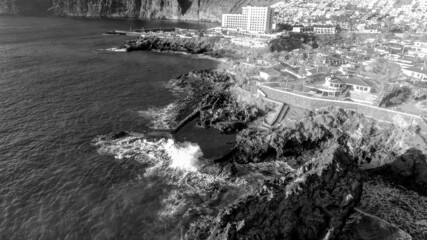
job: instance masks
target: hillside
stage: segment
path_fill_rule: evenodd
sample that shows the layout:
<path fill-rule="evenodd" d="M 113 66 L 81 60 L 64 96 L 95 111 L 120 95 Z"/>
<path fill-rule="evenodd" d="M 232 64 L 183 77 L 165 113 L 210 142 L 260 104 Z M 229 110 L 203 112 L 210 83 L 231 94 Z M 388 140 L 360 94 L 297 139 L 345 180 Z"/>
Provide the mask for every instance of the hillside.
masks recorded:
<path fill-rule="evenodd" d="M 261 6 L 271 5 L 278 0 L 184 0 L 35 0 L 31 1 L 17 0 L 0 0 L 0 14 L 40 15 L 48 13 L 59 16 L 103 17 L 129 17 L 143 19 L 175 19 L 186 20 L 209 21 L 221 21 L 221 13 L 233 13 L 241 11 L 241 7 L 250 4 Z"/>

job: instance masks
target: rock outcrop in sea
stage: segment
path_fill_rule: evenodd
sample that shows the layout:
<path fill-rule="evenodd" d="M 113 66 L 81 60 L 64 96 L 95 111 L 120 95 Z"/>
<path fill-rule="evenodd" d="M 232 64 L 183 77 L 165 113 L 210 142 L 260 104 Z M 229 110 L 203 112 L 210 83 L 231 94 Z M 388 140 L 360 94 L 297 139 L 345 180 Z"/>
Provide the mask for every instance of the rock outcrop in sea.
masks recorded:
<path fill-rule="evenodd" d="M 98 17 L 127 17 L 143 19 L 173 19 L 217 22 L 221 20 L 221 14 L 239 12 L 242 6 L 249 4 L 262 5 L 268 5 L 278 1 L 270 0 L 189 0 L 95 0 L 34 0 L 28 1 L 0 0 L 0 13 L 29 15 L 38 14 L 45 14 L 49 12 L 54 15 L 61 16 Z"/>

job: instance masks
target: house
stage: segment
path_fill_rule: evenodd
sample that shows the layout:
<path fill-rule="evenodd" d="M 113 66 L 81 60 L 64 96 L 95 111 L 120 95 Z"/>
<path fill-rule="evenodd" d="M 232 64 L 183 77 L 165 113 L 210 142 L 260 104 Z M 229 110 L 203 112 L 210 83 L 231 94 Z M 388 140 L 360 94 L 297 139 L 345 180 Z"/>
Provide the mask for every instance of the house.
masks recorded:
<path fill-rule="evenodd" d="M 336 78 L 326 77 L 324 83 L 322 84 L 309 84 L 303 85 L 306 87 L 318 93 L 323 96 L 333 96 L 335 97 L 341 94 L 345 89 L 345 84 L 340 79 Z"/>
<path fill-rule="evenodd" d="M 313 28 L 314 33 L 319 34 L 335 34 L 337 30 L 336 26 L 328 25 L 315 25 Z"/>
<path fill-rule="evenodd" d="M 345 78 L 341 78 L 340 80 L 346 85 L 350 92 L 369 93 L 371 93 L 372 89 L 372 87 L 367 83 L 361 79 L 353 77 L 348 76 Z"/>
<path fill-rule="evenodd" d="M 324 62 L 330 65 L 331 66 L 340 66 L 347 63 L 348 61 L 344 59 L 343 59 L 336 55 L 331 55 L 333 56 L 327 56 L 324 58 Z"/>
<path fill-rule="evenodd" d="M 367 83 L 361 79 L 347 76 L 348 77 L 326 77 L 324 84 L 313 84 L 309 83 L 304 86 L 324 96 L 338 96 L 346 90 L 348 90 L 353 100 L 353 96 L 358 98 L 361 96 L 366 96 L 366 97 L 370 96 L 372 91 L 372 87 Z"/>
<path fill-rule="evenodd" d="M 408 52 L 409 55 L 413 56 L 417 56 L 422 58 L 426 56 L 427 56 L 427 43 L 421 42 L 414 42 L 414 44 L 412 45 L 405 45 L 405 48 L 409 49 Z"/>
<path fill-rule="evenodd" d="M 427 69 L 423 68 L 418 68 L 412 67 L 410 68 L 402 69 L 402 72 L 406 75 L 416 79 L 418 79 L 422 81 L 427 81 Z"/>
<path fill-rule="evenodd" d="M 294 27 L 293 25 L 292 32 L 301 32 L 303 27 L 303 25 L 295 25 Z"/>
<path fill-rule="evenodd" d="M 395 55 L 391 54 L 384 57 L 386 58 L 386 59 L 398 65 L 402 68 L 410 68 L 414 66 L 413 63 L 413 59 L 408 57 L 400 57 L 399 55 Z"/>
<path fill-rule="evenodd" d="M 281 72 L 278 71 L 272 68 L 267 68 L 269 69 L 260 70 L 260 77 L 265 80 L 267 80 L 265 81 L 272 79 L 270 78 L 279 77 L 281 76 Z"/>

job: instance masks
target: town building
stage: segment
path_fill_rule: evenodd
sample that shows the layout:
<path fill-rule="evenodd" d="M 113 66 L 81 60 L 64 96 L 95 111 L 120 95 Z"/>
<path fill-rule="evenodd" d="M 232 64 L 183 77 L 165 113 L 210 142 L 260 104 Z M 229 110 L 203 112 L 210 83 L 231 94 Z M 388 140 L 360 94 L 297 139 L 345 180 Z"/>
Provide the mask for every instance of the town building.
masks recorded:
<path fill-rule="evenodd" d="M 335 97 L 340 95 L 345 89 L 345 85 L 340 79 L 336 78 L 326 77 L 325 82 L 322 84 L 317 83 L 313 84 L 311 83 L 304 85 L 306 87 L 312 91 L 310 92 L 314 92 L 323 96 L 333 96 Z"/>
<path fill-rule="evenodd" d="M 260 70 L 260 78 L 261 78 L 267 81 L 267 80 L 271 80 L 273 78 L 282 76 L 280 75 L 282 74 L 278 71 L 272 68 L 270 68 L 268 69 Z"/>
<path fill-rule="evenodd" d="M 242 8 L 242 14 L 222 14 L 222 27 L 225 28 L 236 29 L 249 32 L 256 33 L 270 33 L 272 29 L 273 17 L 273 9 L 269 7 L 261 7 L 247 6 Z"/>
<path fill-rule="evenodd" d="M 413 60 L 407 57 L 401 57 L 400 55 L 394 54 L 390 54 L 384 57 L 391 62 L 392 62 L 398 65 L 402 68 L 407 69 L 405 68 L 410 68 L 414 66 L 413 61 Z"/>
<path fill-rule="evenodd" d="M 349 62 L 345 59 L 344 59 L 337 55 L 328 55 L 324 57 L 324 63 L 325 63 L 331 66 L 340 66 Z"/>
<path fill-rule="evenodd" d="M 242 30 L 247 30 L 247 16 L 245 16 L 241 14 L 223 14 L 222 17 L 222 27 L 224 28 L 228 28 Z"/>
<path fill-rule="evenodd" d="M 409 55 L 414 56 L 422 57 L 422 58 L 427 56 L 427 43 L 423 42 L 414 42 L 414 44 L 412 45 L 406 45 L 405 48 L 408 49 L 409 49 L 408 52 Z"/>
<path fill-rule="evenodd" d="M 407 69 L 402 69 L 402 72 L 406 75 L 419 80 L 423 81 L 427 81 L 427 69 L 421 68 L 405 68 Z"/>
<path fill-rule="evenodd" d="M 367 83 L 361 79 L 347 76 L 346 78 L 340 78 L 341 81 L 346 85 L 350 92 L 367 93 L 371 93 L 372 89 L 372 87 Z"/>
<path fill-rule="evenodd" d="M 323 25 L 315 25 L 313 28 L 314 33 L 319 34 L 335 34 L 337 30 L 336 26 L 327 25 L 321 26 Z"/>
<path fill-rule="evenodd" d="M 372 94 L 372 87 L 366 82 L 361 79 L 349 76 L 340 78 L 336 77 L 326 77 L 324 84 L 314 83 L 308 83 L 304 85 L 306 87 L 312 91 L 310 92 L 316 93 L 322 96 L 329 96 L 336 97 L 340 95 L 347 90 L 350 94 L 350 98 L 355 101 L 359 102 L 363 102 L 371 104 L 376 100 L 376 96 Z"/>

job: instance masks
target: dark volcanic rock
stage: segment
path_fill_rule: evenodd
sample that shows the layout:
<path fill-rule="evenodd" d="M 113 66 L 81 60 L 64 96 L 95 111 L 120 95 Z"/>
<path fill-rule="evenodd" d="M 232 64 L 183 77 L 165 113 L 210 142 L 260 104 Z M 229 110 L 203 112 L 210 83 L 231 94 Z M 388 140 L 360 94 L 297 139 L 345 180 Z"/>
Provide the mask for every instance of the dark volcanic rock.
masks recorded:
<path fill-rule="evenodd" d="M 427 195 L 427 161 L 426 156 L 419 150 L 414 148 L 410 148 L 405 153 L 398 157 L 397 157 L 395 161 L 380 168 L 379 172 L 388 178 L 396 180 L 401 184 L 408 187 L 408 188 L 416 190 L 425 195 Z"/>
<path fill-rule="evenodd" d="M 236 99 L 230 91 L 230 86 L 232 86 L 234 79 L 232 76 L 225 72 L 213 70 L 203 70 L 199 71 L 194 71 L 188 74 L 179 76 L 171 80 L 170 84 L 178 91 L 187 93 L 187 97 L 183 100 L 185 103 L 180 111 L 179 117 L 187 114 L 195 109 L 201 109 L 198 125 L 204 128 L 214 128 L 219 130 L 224 133 L 234 133 L 247 127 L 249 123 L 261 116 L 262 112 L 254 106 L 245 105 L 245 106 L 238 104 Z"/>
<path fill-rule="evenodd" d="M 231 96 L 230 92 L 226 91 L 224 92 L 214 92 L 204 97 L 201 104 L 206 105 L 212 106 L 213 107 L 201 111 L 199 125 L 206 128 L 211 127 L 215 128 L 224 133 L 234 133 L 246 128 L 248 124 L 258 118 L 262 114 L 260 110 L 253 106 L 243 106 L 239 105 L 235 99 Z"/>
<path fill-rule="evenodd" d="M 294 126 L 283 126 L 268 132 L 257 129 L 247 129 L 241 132 L 237 137 L 237 147 L 236 161 L 240 163 L 255 162 L 260 162 L 266 160 L 268 156 L 274 155 L 275 157 L 292 156 L 293 158 L 297 157 L 307 150 L 319 148 L 327 143 L 327 141 L 334 137 L 333 133 L 322 125 L 308 118 L 296 123 Z M 305 161 L 295 164 L 291 167 L 298 167 L 305 163 Z"/>
<path fill-rule="evenodd" d="M 360 180 L 360 176 L 352 159 L 347 155 L 343 149 L 336 145 L 324 151 L 322 156 L 307 163 L 300 169 L 294 178 L 283 178 L 264 182 L 264 186 L 255 194 L 244 198 L 221 211 L 217 218 L 216 224 L 209 239 L 213 240 L 262 239 L 335 239 L 346 219 L 360 199 L 362 191 L 362 184 Z"/>
<path fill-rule="evenodd" d="M 348 218 L 346 226 L 344 231 L 340 235 L 339 239 L 344 240 L 412 240 L 412 237 L 407 233 L 400 229 L 396 226 L 385 221 L 377 217 L 364 212 L 356 208 L 356 212 Z"/>
<path fill-rule="evenodd" d="M 213 51 L 213 48 L 218 38 L 214 37 L 206 37 L 184 38 L 174 37 L 162 38 L 152 36 L 148 37 L 142 37 L 136 40 L 129 40 L 125 46 L 128 51 L 132 51 L 136 50 L 143 51 L 153 50 L 160 51 L 164 51 L 183 52 L 195 54 L 209 53 Z"/>
<path fill-rule="evenodd" d="M 420 195 L 414 191 L 406 189 L 389 182 L 378 176 L 374 178 L 368 178 L 364 183 L 362 197 L 358 207 L 365 212 L 376 216 L 398 227 L 409 234 L 415 240 L 423 240 L 427 239 L 427 197 Z M 353 219 L 351 216 L 349 220 Z"/>

